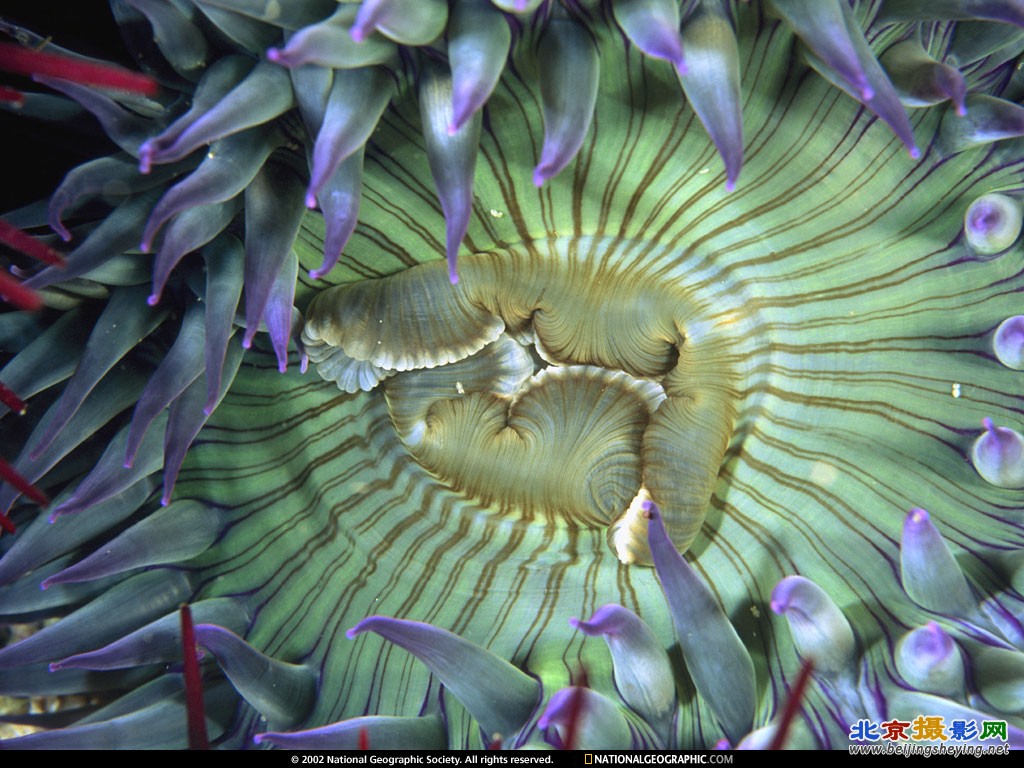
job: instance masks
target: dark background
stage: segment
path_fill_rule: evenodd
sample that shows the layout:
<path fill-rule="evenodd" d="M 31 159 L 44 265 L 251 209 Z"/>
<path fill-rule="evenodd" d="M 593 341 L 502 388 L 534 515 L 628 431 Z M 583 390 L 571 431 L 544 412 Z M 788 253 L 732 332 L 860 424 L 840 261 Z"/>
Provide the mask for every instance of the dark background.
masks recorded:
<path fill-rule="evenodd" d="M 0 213 L 48 196 L 70 168 L 88 159 L 114 151 L 114 146 L 97 137 L 101 132 L 90 126 L 83 132 L 72 131 L 65 127 L 22 117 L 6 109 L 0 109 L 0 136 L 4 169 L 0 175 Z M 44 37 L 50 37 L 55 44 L 83 54 L 111 61 L 135 69 L 135 64 L 126 50 L 107 3 L 102 0 L 19 0 L 0 3 L 0 19 L 24 27 Z M 0 83 L 23 90 L 47 92 L 45 87 L 0 70 Z M 0 40 L 9 41 L 6 35 L 0 34 Z"/>

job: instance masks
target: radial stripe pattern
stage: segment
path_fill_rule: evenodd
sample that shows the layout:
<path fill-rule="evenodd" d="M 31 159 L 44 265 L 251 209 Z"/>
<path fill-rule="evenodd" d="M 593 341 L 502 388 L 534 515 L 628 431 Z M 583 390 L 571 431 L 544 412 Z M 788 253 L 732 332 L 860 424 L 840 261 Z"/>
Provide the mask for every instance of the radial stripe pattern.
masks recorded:
<path fill-rule="evenodd" d="M 449 94 L 438 63 L 454 46 L 446 19 L 469 2 L 416 4 L 449 39 L 428 51 L 392 16 L 400 1 L 287 20 L 280 36 L 250 3 L 196 1 L 206 20 L 265 56 L 238 89 L 260 83 L 275 96 L 236 133 L 202 123 L 204 163 L 168 167 L 198 185 L 208 161 L 241 153 L 257 171 L 231 181 L 244 202 L 197 206 L 166 221 L 153 193 L 116 259 L 96 270 L 69 257 L 74 283 L 43 270 L 27 281 L 51 307 L 38 321 L 0 314 L 0 340 L 20 351 L 0 377 L 33 406 L 24 428 L 1 423 L 17 472 L 55 494 L 52 526 L 5 485 L 0 498 L 20 532 L 0 540 L 0 620 L 71 614 L 33 639 L 0 650 L 0 694 L 32 694 L 136 688 L 94 717 L 115 735 L 119 716 L 136 726 L 151 703 L 182 709 L 175 630 L 161 629 L 159 648 L 130 634 L 185 601 L 195 604 L 211 739 L 220 746 L 356 746 L 430 742 L 455 748 L 559 746 L 571 726 L 600 746 L 765 746 L 804 659 L 817 663 L 803 712 L 788 735 L 791 746 L 845 747 L 856 720 L 925 714 L 1007 720 L 1011 744 L 1023 743 L 1022 490 L 1013 483 L 1015 439 L 1024 428 L 1024 373 L 1009 365 L 1024 291 L 1024 261 L 1017 237 L 1024 156 L 1019 138 L 967 147 L 977 95 L 958 116 L 959 91 L 1018 91 L 999 55 L 1017 56 L 1019 39 L 992 24 L 976 42 L 997 52 L 944 75 L 953 104 L 894 112 L 905 83 L 893 74 L 894 92 L 872 57 L 913 35 L 938 59 L 970 58 L 951 21 L 913 27 L 879 20 L 911 3 L 836 3 L 836 23 L 866 28 L 842 66 L 794 19 L 804 3 L 701 3 L 657 45 L 635 27 L 643 2 L 581 3 L 508 17 L 513 51 L 484 111 L 447 125 L 421 103 Z M 349 115 L 329 101 L 330 78 L 361 80 L 367 63 L 291 68 L 291 56 L 324 56 L 315 43 L 353 25 L 373 37 L 383 116 Z M 135 578 L 160 594 L 134 618 L 77 638 L 93 598 L 133 589 Z M 69 567 L 126 530 L 156 554 L 91 576 Z M 730 64 L 735 50 L 739 104 L 708 104 L 701 55 Z M 174 142 L 190 135 L 186 122 L 132 138 L 143 163 L 178 163 Z M 553 40 L 569 49 L 580 94 L 538 88 Z M 103 306 L 131 315 L 132 336 L 85 346 L 60 326 L 116 323 Z M 452 160 L 450 179 L 435 161 L 450 132 L 459 141 L 479 130 L 479 152 Z M 164 502 L 170 522 L 179 553 L 139 529 Z M 999 225 L 965 215 L 974 202 L 994 192 L 1006 197 Z M 594 86 L 597 106 L 574 156 L 575 131 L 557 120 L 585 107 Z M 735 42 L 702 54 L 704 27 L 735 31 Z M 210 244 L 179 240 L 188 214 L 210 230 Z M 32 334 L 83 366 L 43 363 Z M 580 669 L 587 671 L 584 714 L 566 715 Z M 11 746 L 52 746 L 74 730 L 28 735 Z M 336 123 L 365 150 L 329 142 Z M 324 251 L 350 223 L 354 228 L 339 256 Z M 189 364 L 164 377 L 156 363 L 181 356 Z M 127 443 L 139 447 L 132 474 L 121 473 Z M 925 104 L 937 84 L 906 83 Z M 929 653 L 953 670 L 938 682 Z M 842 91 L 879 89 L 862 103 Z M 988 461 L 1007 482 L 983 479 Z M 208 511 L 201 535 L 187 521 Z M 721 124 L 736 106 L 743 126 Z M 266 664 L 267 676 L 233 673 Z M 345 199 L 345 223 L 331 212 Z"/>

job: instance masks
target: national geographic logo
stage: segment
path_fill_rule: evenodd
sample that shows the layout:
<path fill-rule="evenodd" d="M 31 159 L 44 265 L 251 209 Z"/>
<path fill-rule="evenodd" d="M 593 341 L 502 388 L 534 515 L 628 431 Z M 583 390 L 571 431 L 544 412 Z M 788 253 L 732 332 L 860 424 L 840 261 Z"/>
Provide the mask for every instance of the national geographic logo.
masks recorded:
<path fill-rule="evenodd" d="M 731 754 L 723 753 L 584 753 L 584 764 L 589 765 L 731 765 L 733 761 Z"/>

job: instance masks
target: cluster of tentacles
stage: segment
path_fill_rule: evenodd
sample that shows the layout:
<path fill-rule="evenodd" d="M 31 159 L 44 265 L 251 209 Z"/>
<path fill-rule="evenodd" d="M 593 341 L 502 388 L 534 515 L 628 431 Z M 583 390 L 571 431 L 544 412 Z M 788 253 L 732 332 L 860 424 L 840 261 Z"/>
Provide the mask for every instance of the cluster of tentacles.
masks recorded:
<path fill-rule="evenodd" d="M 9 212 L 1 238 L 12 246 L 0 293 L 19 308 L 0 315 L 1 468 L 0 621 L 60 620 L 0 651 L 0 694 L 19 697 L 89 695 L 84 709 L 14 719 L 49 729 L 3 742 L 2 747 L 167 747 L 187 744 L 179 605 L 192 605 L 210 737 L 216 745 L 308 747 L 675 747 L 771 744 L 801 656 L 816 671 L 788 745 L 844 747 L 852 722 L 921 716 L 1007 721 L 1010 744 L 1024 744 L 1024 503 L 1024 263 L 1021 244 L 1024 14 L 1018 2 L 633 0 L 114 0 L 110 5 L 155 92 L 85 75 L 104 68 L 6 20 L 0 68 L 33 74 L 46 92 L 7 94 L 26 115 L 68 124 L 95 119 L 117 149 L 71 171 L 48 201 Z M 40 246 L 67 254 L 42 268 L 30 259 Z M 305 375 L 307 352 L 325 379 Z"/>

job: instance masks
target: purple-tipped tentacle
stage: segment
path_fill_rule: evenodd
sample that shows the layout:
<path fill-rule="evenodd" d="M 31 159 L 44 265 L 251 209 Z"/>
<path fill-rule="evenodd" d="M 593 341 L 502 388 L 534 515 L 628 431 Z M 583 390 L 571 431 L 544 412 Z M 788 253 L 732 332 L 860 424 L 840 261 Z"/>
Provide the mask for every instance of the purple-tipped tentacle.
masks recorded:
<path fill-rule="evenodd" d="M 221 668 L 239 694 L 273 726 L 288 727 L 304 720 L 315 703 L 317 677 L 313 668 L 303 665 L 286 663 L 262 653 L 229 629 L 213 624 L 196 624 L 195 629 L 196 642 L 215 656 Z"/>
<path fill-rule="evenodd" d="M 180 614 L 176 610 L 101 648 L 70 656 L 50 664 L 51 670 L 77 669 L 100 670 L 122 669 L 150 664 L 176 662 L 180 660 L 182 647 Z M 215 598 L 194 603 L 190 606 L 195 622 L 216 623 L 238 632 L 245 632 L 251 618 L 241 602 L 232 598 Z"/>
<path fill-rule="evenodd" d="M 175 217 L 165 231 L 153 262 L 152 271 L 152 291 L 147 300 L 152 307 L 160 302 L 165 285 L 171 274 L 183 257 L 207 244 L 222 232 L 242 208 L 242 198 L 239 196 L 220 203 L 187 209 Z"/>
<path fill-rule="evenodd" d="M 286 749 L 301 750 L 359 750 L 364 739 L 373 750 L 401 749 L 438 750 L 447 748 L 447 735 L 440 718 L 433 714 L 422 717 L 365 716 L 350 719 L 316 728 L 288 733 L 270 732 L 256 734 L 253 741 L 257 744 L 268 744 Z"/>
<path fill-rule="evenodd" d="M 140 303 L 144 304 L 144 287 L 130 286 L 113 291 L 107 306 L 98 320 L 82 355 L 78 368 L 66 386 L 46 429 L 32 449 L 31 458 L 38 458 L 50 445 L 74 415 L 85 399 L 107 372 L 144 338 L 158 326 L 165 316 L 166 312 L 140 310 Z"/>
<path fill-rule="evenodd" d="M 119 493 L 160 469 L 163 457 L 160 435 L 166 423 L 166 414 L 160 413 L 155 420 L 152 428 L 141 441 L 133 465 L 127 469 L 124 464 L 130 427 L 123 428 L 111 440 L 95 466 L 79 484 L 69 498 L 51 509 L 49 516 L 51 523 L 60 516 L 82 511 Z"/>
<path fill-rule="evenodd" d="M 170 407 L 166 432 L 164 438 L 164 464 L 162 505 L 167 506 L 170 502 L 177 476 L 189 447 L 228 390 L 240 365 L 244 350 L 239 343 L 229 344 L 222 371 L 221 388 L 212 406 L 207 401 L 205 375 L 194 381 Z"/>
<path fill-rule="evenodd" d="M 220 522 L 217 511 L 195 501 L 184 501 L 160 510 L 119 534 L 99 549 L 73 565 L 42 581 L 41 588 L 46 589 L 53 585 L 89 581 L 149 566 L 166 565 L 191 559 L 206 550 L 218 535 Z"/>
<path fill-rule="evenodd" d="M 917 39 L 900 42 L 888 49 L 879 59 L 903 104 L 910 107 L 926 107 L 946 101 L 952 102 L 959 116 L 966 115 L 966 104 L 967 85 L 963 76 L 956 68 L 931 58 Z"/>
<path fill-rule="evenodd" d="M 506 19 L 491 6 L 468 0 L 458 0 L 453 7 L 448 32 L 448 53 L 452 76 L 452 116 L 448 131 L 454 133 L 464 126 L 471 116 L 481 109 L 491 95 L 504 69 L 511 42 L 511 30 Z"/>
<path fill-rule="evenodd" d="M 976 470 L 982 478 L 991 484 L 1002 488 L 1015 489 L 1024 488 L 1024 436 L 1012 428 L 1001 426 L 996 426 L 990 418 L 984 418 L 983 423 L 985 430 L 974 443 L 971 450 L 971 460 Z"/>
<path fill-rule="evenodd" d="M 103 220 L 66 258 L 64 269 L 49 267 L 23 282 L 25 286 L 35 289 L 45 288 L 89 273 L 136 246 L 143 230 L 147 215 L 160 195 L 161 189 L 152 189 L 124 201 Z"/>
<path fill-rule="evenodd" d="M 423 73 L 419 91 L 420 110 L 428 161 L 446 222 L 446 251 L 450 282 L 457 283 L 457 254 L 467 230 L 472 211 L 474 174 L 478 153 L 482 118 L 478 112 L 465 125 L 454 133 L 448 131 L 453 122 L 452 107 L 452 80 L 435 69 Z"/>
<path fill-rule="evenodd" d="M 669 658 L 664 648 L 652 631 L 636 614 L 621 606 L 612 604 L 600 607 L 588 621 L 570 619 L 570 624 L 590 636 L 604 637 L 611 654 L 616 687 L 626 703 L 645 718 L 656 730 L 663 730 L 675 709 L 675 681 Z"/>
<path fill-rule="evenodd" d="M 293 336 L 293 328 L 299 311 L 294 308 L 295 289 L 298 270 L 298 260 L 295 252 L 291 250 L 271 287 L 264 312 L 264 320 L 278 363 L 279 370 L 282 374 L 287 370 L 288 352 L 288 345 Z M 294 333 L 300 332 L 300 328 L 295 328 Z"/>
<path fill-rule="evenodd" d="M 147 156 L 150 163 L 165 163 L 179 160 L 199 148 L 225 137 L 270 121 L 293 107 L 295 102 L 290 79 L 286 71 L 270 62 L 263 61 L 258 63 L 243 80 L 206 112 L 196 118 L 172 141 L 148 142 Z"/>
<path fill-rule="evenodd" d="M 752 727 L 756 694 L 753 662 L 725 612 L 703 580 L 685 561 L 668 536 L 660 512 L 652 502 L 644 502 L 649 517 L 648 538 L 652 559 L 668 605 L 688 670 L 699 693 L 709 705 L 729 738 L 736 741 Z M 713 655 L 704 652 L 709 646 L 717 649 Z"/>
<path fill-rule="evenodd" d="M 143 438 L 152 422 L 202 371 L 204 339 L 203 319 L 204 309 L 200 302 L 192 302 L 187 308 L 176 340 L 150 379 L 133 413 L 124 459 L 124 467 L 131 467 Z"/>
<path fill-rule="evenodd" d="M 301 29 L 291 36 L 284 47 L 272 47 L 267 50 L 267 58 L 276 64 L 290 68 L 296 68 L 309 64 L 325 67 L 347 69 L 386 63 L 395 56 L 397 49 L 395 43 L 374 32 L 360 42 L 353 41 L 350 31 L 358 10 L 350 5 L 341 4 L 334 14 L 320 22 Z"/>
<path fill-rule="evenodd" d="M 740 94 L 739 49 L 731 21 L 721 13 L 713 10 L 699 10 L 685 22 L 682 35 L 683 44 L 687 51 L 687 66 L 685 76 L 677 68 L 677 73 L 687 99 L 697 114 L 723 160 L 726 172 L 726 191 L 732 191 L 743 164 L 743 129 Z"/>
<path fill-rule="evenodd" d="M 177 143 L 181 135 L 198 120 L 213 109 L 252 69 L 252 62 L 243 56 L 225 56 L 214 62 L 200 80 L 192 97 L 189 109 L 159 134 L 147 139 L 139 148 L 139 172 L 144 176 L 151 173 L 153 163 L 169 162 L 169 158 L 165 158 L 165 152 Z"/>
<path fill-rule="evenodd" d="M 189 597 L 191 589 L 187 576 L 181 572 L 151 571 L 130 578 L 113 587 L 91 602 L 70 614 L 59 622 L 0 650 L 0 669 L 48 661 L 105 645 L 176 608 L 178 604 Z"/>
<path fill-rule="evenodd" d="M 94 599 L 123 579 L 123 576 L 102 578 L 88 583 L 57 585 L 49 589 L 41 589 L 41 582 L 56 574 L 73 563 L 78 554 L 70 554 L 60 556 L 29 574 L 24 576 L 5 588 L 0 589 L 0 617 L 5 621 L 14 621 L 32 615 L 53 615 L 59 612 L 66 613 Z"/>
<path fill-rule="evenodd" d="M 386 72 L 378 67 L 358 70 L 338 70 L 335 74 L 323 120 L 314 145 L 310 182 L 306 197 L 306 206 L 312 208 L 316 205 L 316 198 L 342 161 L 364 145 L 377 124 L 394 91 L 394 82 Z"/>
<path fill-rule="evenodd" d="M 997 358 L 1004 366 L 1017 370 L 1024 370 L 1024 315 L 1016 315 L 1005 320 L 999 325 L 993 337 L 993 350 Z M 1 379 L 4 374 L 0 374 Z"/>
<path fill-rule="evenodd" d="M 324 257 L 320 267 L 310 271 L 310 278 L 319 279 L 326 275 L 337 263 L 344 248 L 355 229 L 357 223 L 362 190 L 363 167 L 365 152 L 361 147 L 340 164 L 333 174 L 327 180 L 317 197 L 325 222 Z"/>
<path fill-rule="evenodd" d="M 665 60 L 673 64 L 681 74 L 685 74 L 687 69 L 684 59 L 684 46 L 680 31 L 679 3 L 672 0 L 613 0 L 612 5 L 615 20 L 629 39 L 642 51 L 649 56 Z"/>
<path fill-rule="evenodd" d="M 264 125 L 237 133 L 220 140 L 214 144 L 197 170 L 167 191 L 152 211 L 142 234 L 141 250 L 149 252 L 161 227 L 174 216 L 191 208 L 223 202 L 236 196 L 248 186 L 271 153 L 283 140 L 278 130 L 273 125 Z"/>
<path fill-rule="evenodd" d="M 812 660 L 816 669 L 827 674 L 837 674 L 849 669 L 856 647 L 854 636 L 848 621 L 836 604 L 818 585 L 801 576 L 788 576 L 780 581 L 772 592 L 770 605 L 773 612 L 786 617 L 796 649 L 802 657 Z"/>
<path fill-rule="evenodd" d="M 872 100 L 875 94 L 848 28 L 842 5 L 843 0 L 774 0 L 773 5 L 809 49 L 831 70 L 838 74 L 856 94 L 858 100 L 866 102 Z"/>
<path fill-rule="evenodd" d="M 309 272 L 311 278 L 320 279 L 335 266 L 357 223 L 362 191 L 362 181 L 365 147 L 361 146 L 338 165 L 316 197 L 323 215 L 325 229 L 322 266 Z M 332 86 L 333 76 L 322 68 L 304 67 L 291 71 L 303 120 L 311 136 L 320 133 Z M 313 170 L 313 154 L 306 149 L 311 175 Z"/>
<path fill-rule="evenodd" d="M 500 657 L 450 632 L 424 623 L 377 616 L 365 618 L 346 633 L 351 638 L 367 632 L 373 632 L 413 654 L 431 670 L 470 713 L 488 735 L 517 733 L 537 708 L 540 692 L 538 683 Z M 501 691 L 501 697 L 495 698 L 492 691 Z"/>
<path fill-rule="evenodd" d="M 74 550 L 110 528 L 115 527 L 135 513 L 152 492 L 154 485 L 153 481 L 143 481 L 102 503 L 95 506 L 90 515 L 80 515 L 62 518 L 55 524 L 59 526 L 59 536 L 52 535 L 54 530 L 42 515 L 21 531 L 10 548 L 0 560 L 0 586 L 10 584 L 22 576 Z"/>
<path fill-rule="evenodd" d="M 303 200 L 304 182 L 292 168 L 284 164 L 270 163 L 259 172 L 245 191 L 245 259 L 244 270 L 246 330 L 243 345 L 248 347 L 258 331 L 274 284 L 289 258 L 294 259 L 292 247 L 305 211 Z"/>
<path fill-rule="evenodd" d="M 365 41 L 375 30 L 395 42 L 408 46 L 419 46 L 428 44 L 440 36 L 444 31 L 448 13 L 447 0 L 363 0 L 350 31 L 351 38 L 357 42 Z"/>
<path fill-rule="evenodd" d="M 827 80 L 859 101 L 886 123 L 897 137 L 906 147 L 912 158 L 918 158 L 920 155 L 906 111 L 886 73 L 876 59 L 848 5 L 840 0 L 829 0 L 838 6 L 845 24 L 847 36 L 856 54 L 868 86 L 868 92 L 852 83 L 811 47 L 804 53 L 809 64 Z M 872 95 L 865 96 L 866 91 Z"/>
<path fill-rule="evenodd" d="M 541 156 L 533 174 L 534 184 L 539 187 L 559 173 L 575 157 L 583 143 L 592 121 L 598 89 L 600 70 L 597 48 L 586 30 L 568 20 L 554 19 L 547 26 L 539 44 L 538 65 L 542 74 L 541 89 L 543 109 L 544 137 Z"/>
<path fill-rule="evenodd" d="M 1011 138 L 1024 136 L 1024 107 L 1006 100 L 982 94 L 972 94 L 967 96 L 965 102 L 967 113 L 963 116 L 957 115 L 952 109 L 943 117 L 940 129 L 940 135 L 944 150 L 951 153 L 958 152 L 977 146 Z"/>
<path fill-rule="evenodd" d="M 897 669 L 902 677 L 915 688 L 922 691 L 957 698 L 961 696 L 964 688 L 965 674 L 963 659 L 956 643 L 950 635 L 935 622 L 929 622 L 924 626 L 914 629 L 902 637 L 897 644 L 894 657 Z"/>
<path fill-rule="evenodd" d="M 69 171 L 55 192 L 51 195 L 48 207 L 48 224 L 66 242 L 73 238 L 63 221 L 64 216 L 85 200 L 98 196 L 111 203 L 149 189 L 167 180 L 172 174 L 172 169 L 164 169 L 163 174 L 139 175 L 135 161 L 128 154 L 117 154 L 87 162 Z"/>

